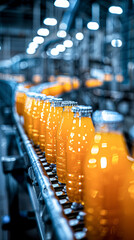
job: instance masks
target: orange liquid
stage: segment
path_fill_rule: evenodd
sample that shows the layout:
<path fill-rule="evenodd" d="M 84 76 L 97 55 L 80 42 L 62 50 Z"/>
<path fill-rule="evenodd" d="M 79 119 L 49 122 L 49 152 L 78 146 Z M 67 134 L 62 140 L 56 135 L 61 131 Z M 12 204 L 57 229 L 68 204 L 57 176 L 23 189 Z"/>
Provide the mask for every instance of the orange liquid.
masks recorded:
<path fill-rule="evenodd" d="M 80 203 L 84 204 L 83 203 L 83 174 L 82 167 L 84 163 L 86 155 L 86 153 L 89 148 L 91 140 L 93 137 L 94 133 L 94 129 L 91 118 L 87 117 L 83 117 L 79 118 L 78 116 L 74 117 L 72 126 L 68 140 L 67 147 L 67 179 L 66 183 L 67 189 L 67 193 L 70 201 Z"/>
<path fill-rule="evenodd" d="M 46 124 L 46 140 L 45 153 L 46 159 L 48 163 L 56 163 L 56 139 L 57 129 L 60 122 L 61 117 L 63 109 L 62 107 L 55 107 L 51 106 L 50 108 L 50 112 L 49 112 Z"/>
<path fill-rule="evenodd" d="M 94 137 L 88 153 L 86 157 L 85 165 L 83 169 L 84 173 L 84 199 L 86 215 L 86 226 L 88 230 L 88 238 L 92 240 L 99 239 L 123 239 L 122 232 L 123 229 L 121 228 L 123 219 L 123 202 L 125 198 L 128 194 L 125 187 L 126 177 L 127 172 L 130 167 L 130 163 L 127 159 L 128 152 L 127 151 L 123 137 L 120 133 L 113 132 L 109 133 L 96 133 Z"/>
<path fill-rule="evenodd" d="M 63 85 L 59 83 L 55 83 L 54 85 L 49 88 L 49 94 L 53 96 L 59 95 L 62 94 L 63 90 Z"/>
<path fill-rule="evenodd" d="M 62 116 L 61 121 L 58 128 L 57 133 L 57 137 L 56 152 L 56 156 L 57 174 L 59 182 L 64 183 L 66 183 L 66 163 L 67 159 L 66 152 L 66 146 L 67 142 L 71 127 L 73 120 L 73 112 L 71 112 L 71 108 L 73 107 L 65 107 Z"/>
<path fill-rule="evenodd" d="M 16 95 L 16 110 L 18 114 L 18 115 L 23 116 L 24 114 L 24 107 L 26 99 L 26 94 L 22 92 L 17 92 Z"/>
<path fill-rule="evenodd" d="M 27 113 L 27 133 L 29 138 L 32 139 L 32 127 L 33 129 L 32 122 L 32 114 L 34 105 L 34 101 L 35 99 L 30 97 L 30 100 Z"/>
<path fill-rule="evenodd" d="M 24 117 L 23 115 L 24 119 L 24 128 L 27 134 L 27 127 L 28 129 L 27 125 L 28 127 L 27 118 L 27 114 L 30 102 L 32 99 L 29 99 L 31 98 L 27 96 L 25 103 L 24 110 Z"/>
<path fill-rule="evenodd" d="M 43 105 L 40 118 L 40 122 L 39 126 L 40 124 L 39 131 L 39 141 L 40 147 L 42 151 L 45 151 L 45 140 L 46 124 L 47 119 L 50 109 L 50 102 L 46 100 L 43 104 Z"/>
<path fill-rule="evenodd" d="M 32 134 L 32 138 L 35 145 L 39 145 L 39 129 L 40 119 L 41 111 L 43 103 L 43 101 L 39 99 L 35 99 L 34 104 L 32 115 L 32 127 L 33 125 Z"/>

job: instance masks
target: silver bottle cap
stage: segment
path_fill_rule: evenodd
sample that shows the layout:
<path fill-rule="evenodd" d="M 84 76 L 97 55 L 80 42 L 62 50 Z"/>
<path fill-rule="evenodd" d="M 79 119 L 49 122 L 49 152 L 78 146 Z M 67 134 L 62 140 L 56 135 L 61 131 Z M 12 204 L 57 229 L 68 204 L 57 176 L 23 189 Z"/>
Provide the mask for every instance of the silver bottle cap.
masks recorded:
<path fill-rule="evenodd" d="M 62 101 L 62 107 L 69 106 L 76 106 L 78 103 L 74 101 Z"/>
<path fill-rule="evenodd" d="M 123 118 L 124 119 L 122 115 L 117 112 L 107 110 L 99 111 L 98 110 L 94 112 L 93 115 L 93 122 L 94 120 L 95 124 L 104 123 L 110 123 L 108 124 L 113 123 L 118 123 L 123 122 Z"/>

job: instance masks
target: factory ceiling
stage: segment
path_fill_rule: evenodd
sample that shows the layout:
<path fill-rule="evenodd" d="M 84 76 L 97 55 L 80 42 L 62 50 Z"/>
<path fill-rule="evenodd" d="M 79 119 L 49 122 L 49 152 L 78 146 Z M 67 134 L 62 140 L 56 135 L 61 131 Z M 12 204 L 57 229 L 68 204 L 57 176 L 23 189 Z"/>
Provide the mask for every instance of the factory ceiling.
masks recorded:
<path fill-rule="evenodd" d="M 38 28 L 44 27 L 43 20 L 46 17 L 50 15 L 56 17 L 59 23 L 60 23 L 64 14 L 66 10 L 54 7 L 54 0 L 48 0 L 50 1 L 42 0 L 10 0 L 4 1 L 6 0 L 1 0 L 0 3 L 0 44 L 1 48 L 0 55 L 0 60 L 9 59 L 14 56 L 18 54 L 25 54 L 26 50 L 28 44 L 37 33 Z M 82 27 L 86 26 L 87 22 L 91 17 L 91 7 L 92 3 L 99 3 L 101 9 L 100 14 L 100 22 L 101 27 L 105 27 L 105 21 L 108 8 L 112 3 L 112 0 L 107 1 L 103 0 L 99 1 L 91 0 L 78 0 L 79 4 L 73 20 L 70 27 L 72 30 L 77 26 L 75 21 L 76 17 L 82 19 L 83 23 Z M 58 30 L 59 24 L 55 28 L 51 28 L 53 33 Z M 125 1 L 119 0 L 120 4 Z M 74 0 L 69 0 L 72 1 Z"/>

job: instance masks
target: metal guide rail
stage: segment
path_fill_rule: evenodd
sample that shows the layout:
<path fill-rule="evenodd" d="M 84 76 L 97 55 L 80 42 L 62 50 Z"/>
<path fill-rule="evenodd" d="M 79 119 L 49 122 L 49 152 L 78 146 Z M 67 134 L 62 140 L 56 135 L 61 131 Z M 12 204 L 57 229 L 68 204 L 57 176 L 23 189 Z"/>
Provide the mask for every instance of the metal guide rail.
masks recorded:
<path fill-rule="evenodd" d="M 20 118 L 14 111 L 14 115 L 15 123 L 17 127 L 19 137 L 17 138 L 19 139 L 18 143 L 21 153 L 24 154 L 24 159 L 28 175 L 29 181 L 27 182 L 29 194 L 32 201 L 33 206 L 41 238 L 42 239 L 46 239 L 71 240 L 75 239 L 84 240 L 86 239 L 86 229 L 84 223 L 84 219 L 85 213 L 83 209 L 82 205 L 70 202 L 67 197 L 66 188 L 64 184 L 60 184 L 57 177 L 55 164 L 48 164 L 45 158 L 45 154 L 37 147 L 33 146 L 32 142 L 28 138 L 20 122 Z"/>

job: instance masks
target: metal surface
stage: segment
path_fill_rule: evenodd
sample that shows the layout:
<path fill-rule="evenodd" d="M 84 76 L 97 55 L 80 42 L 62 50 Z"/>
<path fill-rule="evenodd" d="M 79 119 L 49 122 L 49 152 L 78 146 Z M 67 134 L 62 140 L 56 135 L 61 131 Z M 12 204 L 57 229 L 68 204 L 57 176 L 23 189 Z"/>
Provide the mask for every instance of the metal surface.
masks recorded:
<path fill-rule="evenodd" d="M 32 185 L 28 183 L 27 185 L 29 194 L 30 196 L 33 207 L 35 213 L 36 219 L 38 226 L 41 239 L 44 240 L 45 238 L 45 233 L 44 229 L 45 225 L 44 225 L 40 215 L 39 202 L 37 198 L 37 197 L 34 186 L 32 186 Z"/>
<path fill-rule="evenodd" d="M 65 240 L 70 240 L 74 239 L 73 233 L 68 223 L 68 222 L 63 213 L 63 209 L 59 202 L 57 198 L 54 190 L 51 183 L 48 178 L 43 166 L 38 156 L 34 150 L 32 145 L 25 133 L 20 123 L 19 124 L 19 119 L 18 115 L 14 112 L 14 117 L 17 128 L 21 137 L 27 153 L 29 157 L 31 165 L 34 171 L 35 176 L 41 192 L 44 201 L 49 212 L 50 217 L 55 234 L 58 240 L 63 240 L 63 235 Z"/>

